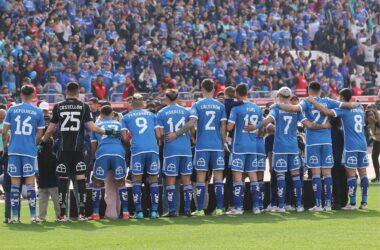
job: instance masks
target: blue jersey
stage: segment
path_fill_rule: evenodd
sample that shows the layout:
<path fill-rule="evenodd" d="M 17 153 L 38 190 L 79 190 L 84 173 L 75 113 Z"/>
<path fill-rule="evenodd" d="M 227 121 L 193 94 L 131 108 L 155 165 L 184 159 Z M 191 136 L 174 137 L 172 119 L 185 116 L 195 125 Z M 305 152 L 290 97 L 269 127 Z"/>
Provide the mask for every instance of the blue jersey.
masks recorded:
<path fill-rule="evenodd" d="M 235 124 L 234 135 L 233 139 L 232 148 L 234 154 L 253 154 L 257 152 L 256 141 L 257 133 L 254 131 L 248 132 L 244 130 L 244 127 L 250 125 L 254 125 L 258 127 L 263 118 L 261 109 L 257 105 L 253 103 L 248 102 L 238 106 L 232 108 L 230 116 L 228 122 Z"/>
<path fill-rule="evenodd" d="M 8 151 L 8 155 L 18 155 L 23 156 L 36 157 L 37 155 L 36 139 L 37 129 L 45 129 L 45 124 L 43 112 L 38 108 L 29 103 L 21 103 L 10 108 L 5 118 L 4 124 L 8 124 L 10 126 L 11 136 Z"/>
<path fill-rule="evenodd" d="M 367 145 L 364 133 L 365 118 L 363 108 L 359 107 L 351 110 L 343 109 L 333 109 L 336 117 L 340 117 L 342 122 L 343 129 L 344 135 L 344 150 L 348 152 L 367 152 Z"/>
<path fill-rule="evenodd" d="M 120 138 L 112 137 L 114 136 L 103 135 L 96 133 L 92 133 L 91 137 L 91 142 L 97 142 L 98 146 L 95 155 L 96 159 L 98 159 L 105 155 L 114 156 L 119 156 L 123 158 L 125 157 L 125 151 Z M 121 129 L 121 123 L 110 118 L 106 118 L 108 119 L 101 119 L 95 124 L 99 127 L 106 130 L 111 130 L 120 131 Z"/>
<path fill-rule="evenodd" d="M 297 123 L 306 120 L 306 119 L 302 113 L 290 112 L 284 111 L 279 108 L 277 106 L 271 110 L 269 114 L 275 121 L 275 136 L 274 141 L 273 152 L 279 154 L 298 154 L 299 152 L 298 148 L 297 135 Z"/>
<path fill-rule="evenodd" d="M 158 154 L 158 149 L 155 132 L 155 128 L 158 127 L 155 115 L 147 111 L 143 110 L 135 110 L 128 113 L 121 119 L 122 129 L 120 130 L 128 130 L 132 136 L 131 151 L 132 155 L 137 155 L 143 153 L 147 153 L 152 152 Z"/>
<path fill-rule="evenodd" d="M 315 130 L 306 128 L 306 144 L 309 146 L 314 145 L 331 144 L 331 129 L 321 129 Z M 317 124 L 325 124 L 329 118 L 323 114 L 316 109 L 308 100 L 302 100 L 299 105 L 306 118 L 311 121 Z M 325 107 L 329 109 L 340 108 L 341 102 L 336 101 L 329 98 L 321 98 L 317 97 L 319 98 L 315 98 L 316 101 Z"/>
<path fill-rule="evenodd" d="M 175 132 L 179 130 L 189 121 L 190 117 L 190 111 L 178 105 L 172 105 L 164 108 L 157 114 L 157 122 L 160 127 L 164 129 L 164 133 L 166 134 Z M 164 145 L 164 157 L 181 156 L 192 156 L 190 138 L 189 131 L 174 140 L 168 143 L 165 140 Z"/>
<path fill-rule="evenodd" d="M 224 105 L 216 100 L 211 98 L 206 98 L 197 102 L 192 106 L 191 111 L 191 117 L 197 119 L 197 130 L 196 151 L 223 151 L 223 145 L 221 136 L 220 132 L 221 122 L 227 120 Z"/>

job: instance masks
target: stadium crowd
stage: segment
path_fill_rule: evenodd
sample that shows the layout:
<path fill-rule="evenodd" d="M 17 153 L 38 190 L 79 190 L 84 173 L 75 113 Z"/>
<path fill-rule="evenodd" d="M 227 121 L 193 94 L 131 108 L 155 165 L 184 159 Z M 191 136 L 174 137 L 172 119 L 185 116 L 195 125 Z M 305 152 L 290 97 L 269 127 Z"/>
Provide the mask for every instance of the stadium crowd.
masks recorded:
<path fill-rule="evenodd" d="M 324 95 L 336 96 L 343 87 L 351 87 L 356 95 L 369 95 L 377 93 L 379 84 L 380 56 L 380 30 L 379 1 L 328 0 L 322 1 L 288 1 L 284 0 L 266 1 L 226 1 L 220 0 L 162 1 L 87 1 L 11 0 L 0 2 L 0 74 L 2 102 L 19 97 L 21 85 L 32 82 L 38 94 L 49 94 L 43 98 L 51 102 L 57 101 L 57 95 L 63 94 L 69 81 L 79 82 L 83 94 L 104 100 L 119 101 L 137 92 L 152 93 L 168 88 L 178 88 L 180 92 L 200 91 L 200 82 L 206 78 L 213 78 L 221 90 L 226 86 L 235 86 L 244 82 L 251 90 L 268 92 L 286 86 L 292 89 L 306 89 L 308 81 L 320 81 Z M 326 52 L 330 57 L 310 58 L 310 50 Z M 340 63 L 333 60 L 332 55 L 342 59 Z"/>

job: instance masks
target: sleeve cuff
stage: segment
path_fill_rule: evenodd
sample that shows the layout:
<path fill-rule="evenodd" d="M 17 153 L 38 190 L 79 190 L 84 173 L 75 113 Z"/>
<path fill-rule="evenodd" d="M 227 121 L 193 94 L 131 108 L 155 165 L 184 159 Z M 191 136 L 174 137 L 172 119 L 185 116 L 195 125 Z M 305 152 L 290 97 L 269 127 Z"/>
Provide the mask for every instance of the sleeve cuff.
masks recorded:
<path fill-rule="evenodd" d="M 127 131 L 127 128 L 121 128 L 121 131 Z"/>
<path fill-rule="evenodd" d="M 3 122 L 4 124 L 9 125 L 11 124 L 8 122 Z"/>
<path fill-rule="evenodd" d="M 231 120 L 228 120 L 228 123 L 235 124 L 235 121 Z"/>
<path fill-rule="evenodd" d="M 275 121 L 276 120 L 275 117 L 274 117 L 270 114 L 268 114 L 268 117 L 270 117 Z"/>
<path fill-rule="evenodd" d="M 190 115 L 190 118 L 193 118 L 198 119 L 198 116 L 194 115 Z"/>
<path fill-rule="evenodd" d="M 301 123 L 306 120 L 307 120 L 307 118 L 303 118 L 301 121 Z"/>
<path fill-rule="evenodd" d="M 221 121 L 226 121 L 228 119 L 226 118 L 222 118 Z"/>
<path fill-rule="evenodd" d="M 97 140 L 91 140 L 91 142 L 97 142 Z"/>
<path fill-rule="evenodd" d="M 334 117 L 337 117 L 337 115 L 336 111 L 332 109 L 333 114 L 334 112 Z"/>
<path fill-rule="evenodd" d="M 45 129 L 45 126 L 41 126 L 39 127 L 37 128 L 39 129 Z"/>
<path fill-rule="evenodd" d="M 298 104 L 296 105 L 300 107 L 300 112 L 303 112 L 303 108 L 302 105 Z"/>

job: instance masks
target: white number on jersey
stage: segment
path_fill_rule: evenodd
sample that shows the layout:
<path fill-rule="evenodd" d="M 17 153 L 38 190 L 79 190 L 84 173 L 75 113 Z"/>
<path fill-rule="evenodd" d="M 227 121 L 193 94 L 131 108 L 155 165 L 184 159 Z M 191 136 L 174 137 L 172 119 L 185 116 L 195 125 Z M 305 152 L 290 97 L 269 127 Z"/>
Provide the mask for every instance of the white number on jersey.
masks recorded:
<path fill-rule="evenodd" d="M 363 123 L 362 116 L 360 115 L 355 115 L 354 118 L 355 123 L 354 128 L 355 132 L 360 133 L 364 132 L 363 131 Z"/>
<path fill-rule="evenodd" d="M 27 117 L 25 120 L 21 121 L 21 118 L 19 114 L 15 119 L 16 123 L 17 123 L 16 126 L 15 134 L 18 135 L 31 135 L 33 127 L 32 126 L 29 122 L 31 120 L 31 116 L 27 116 Z"/>
<path fill-rule="evenodd" d="M 290 124 L 292 121 L 293 117 L 291 116 L 284 116 L 283 118 L 287 123 L 284 129 L 284 134 L 287 135 L 288 133 L 288 129 L 289 131 Z"/>
<path fill-rule="evenodd" d="M 114 130 L 114 131 L 118 131 L 118 128 L 120 128 L 116 125 L 108 124 L 108 128 Z M 101 139 L 103 140 L 104 139 L 108 137 L 108 135 L 102 135 Z M 105 125 L 102 125 L 101 128 L 105 130 L 106 130 Z"/>
<path fill-rule="evenodd" d="M 209 121 L 206 123 L 205 128 L 207 130 L 214 130 L 216 129 L 214 125 L 213 127 L 212 124 L 216 116 L 216 112 L 214 111 L 207 111 L 205 112 L 206 116 L 208 116 L 209 117 L 210 115 Z"/>
<path fill-rule="evenodd" d="M 61 112 L 60 115 L 64 119 L 61 125 L 61 131 L 79 131 L 80 127 L 80 122 L 79 115 L 80 117 L 80 112 Z M 75 124 L 68 127 L 67 124 L 69 121 Z"/>
<path fill-rule="evenodd" d="M 247 114 L 247 116 L 246 114 L 244 118 L 245 124 L 245 126 L 251 125 L 255 125 L 255 127 L 258 121 L 258 115 L 251 115 L 251 116 Z M 254 133 L 257 131 L 250 131 L 248 132 L 250 133 Z M 243 128 L 243 133 L 247 133 L 248 131 L 245 131 Z"/>
<path fill-rule="evenodd" d="M 140 128 L 139 133 L 139 134 L 143 134 L 147 129 L 148 127 L 146 118 L 142 117 L 138 118 L 137 118 L 135 122 L 136 122 L 136 126 Z"/>
<path fill-rule="evenodd" d="M 318 122 L 321 116 L 321 115 L 320 111 L 316 110 L 312 110 L 312 113 L 315 117 L 316 115 L 316 117 L 313 122 L 316 123 Z M 326 116 L 322 123 L 323 124 L 325 124 L 327 121 L 328 117 Z"/>
<path fill-rule="evenodd" d="M 185 124 L 185 117 L 182 117 L 177 123 L 174 127 L 173 119 L 171 118 L 168 119 L 167 124 L 168 124 L 170 128 L 170 132 L 173 133 L 181 129 Z"/>

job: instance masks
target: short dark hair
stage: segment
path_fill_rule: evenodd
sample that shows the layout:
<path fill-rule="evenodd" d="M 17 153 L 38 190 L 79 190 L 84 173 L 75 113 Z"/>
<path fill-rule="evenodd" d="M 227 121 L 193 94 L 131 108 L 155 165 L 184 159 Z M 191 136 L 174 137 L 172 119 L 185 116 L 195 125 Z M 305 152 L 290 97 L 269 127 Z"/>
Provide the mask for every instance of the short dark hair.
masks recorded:
<path fill-rule="evenodd" d="M 74 91 L 79 90 L 79 84 L 75 82 L 69 82 L 67 85 L 67 90 L 70 91 Z"/>
<path fill-rule="evenodd" d="M 99 99 L 97 97 L 93 97 L 89 99 L 89 102 L 91 102 L 95 104 L 99 104 Z"/>
<path fill-rule="evenodd" d="M 100 111 L 101 113 L 102 114 L 106 116 L 110 116 L 113 112 L 113 110 L 111 106 L 110 105 L 106 105 L 102 107 Z"/>
<path fill-rule="evenodd" d="M 347 88 L 342 89 L 339 93 L 339 94 L 343 99 L 343 100 L 347 102 L 351 100 L 352 96 L 352 90 Z"/>
<path fill-rule="evenodd" d="M 236 90 L 235 90 L 238 95 L 242 97 L 244 97 L 248 95 L 248 89 L 246 84 L 239 84 L 236 88 Z"/>
<path fill-rule="evenodd" d="M 225 96 L 228 98 L 234 98 L 235 92 L 235 88 L 231 86 L 227 86 L 229 87 L 225 88 Z"/>
<path fill-rule="evenodd" d="M 178 90 L 176 89 L 169 88 L 171 89 L 167 89 L 165 95 L 169 100 L 173 102 L 174 101 L 177 99 L 178 95 Z"/>
<path fill-rule="evenodd" d="M 320 83 L 319 83 L 315 81 L 314 81 L 310 83 L 308 87 L 310 91 L 311 90 L 315 92 L 321 91 L 320 90 L 321 88 Z"/>
<path fill-rule="evenodd" d="M 209 93 L 213 91 L 215 87 L 214 82 L 212 79 L 206 78 L 208 79 L 204 79 L 201 84 L 202 88 L 206 90 Z"/>
<path fill-rule="evenodd" d="M 21 92 L 24 96 L 29 96 L 33 95 L 34 91 L 34 90 L 33 86 L 29 85 L 24 85 L 23 87 L 22 85 Z"/>

